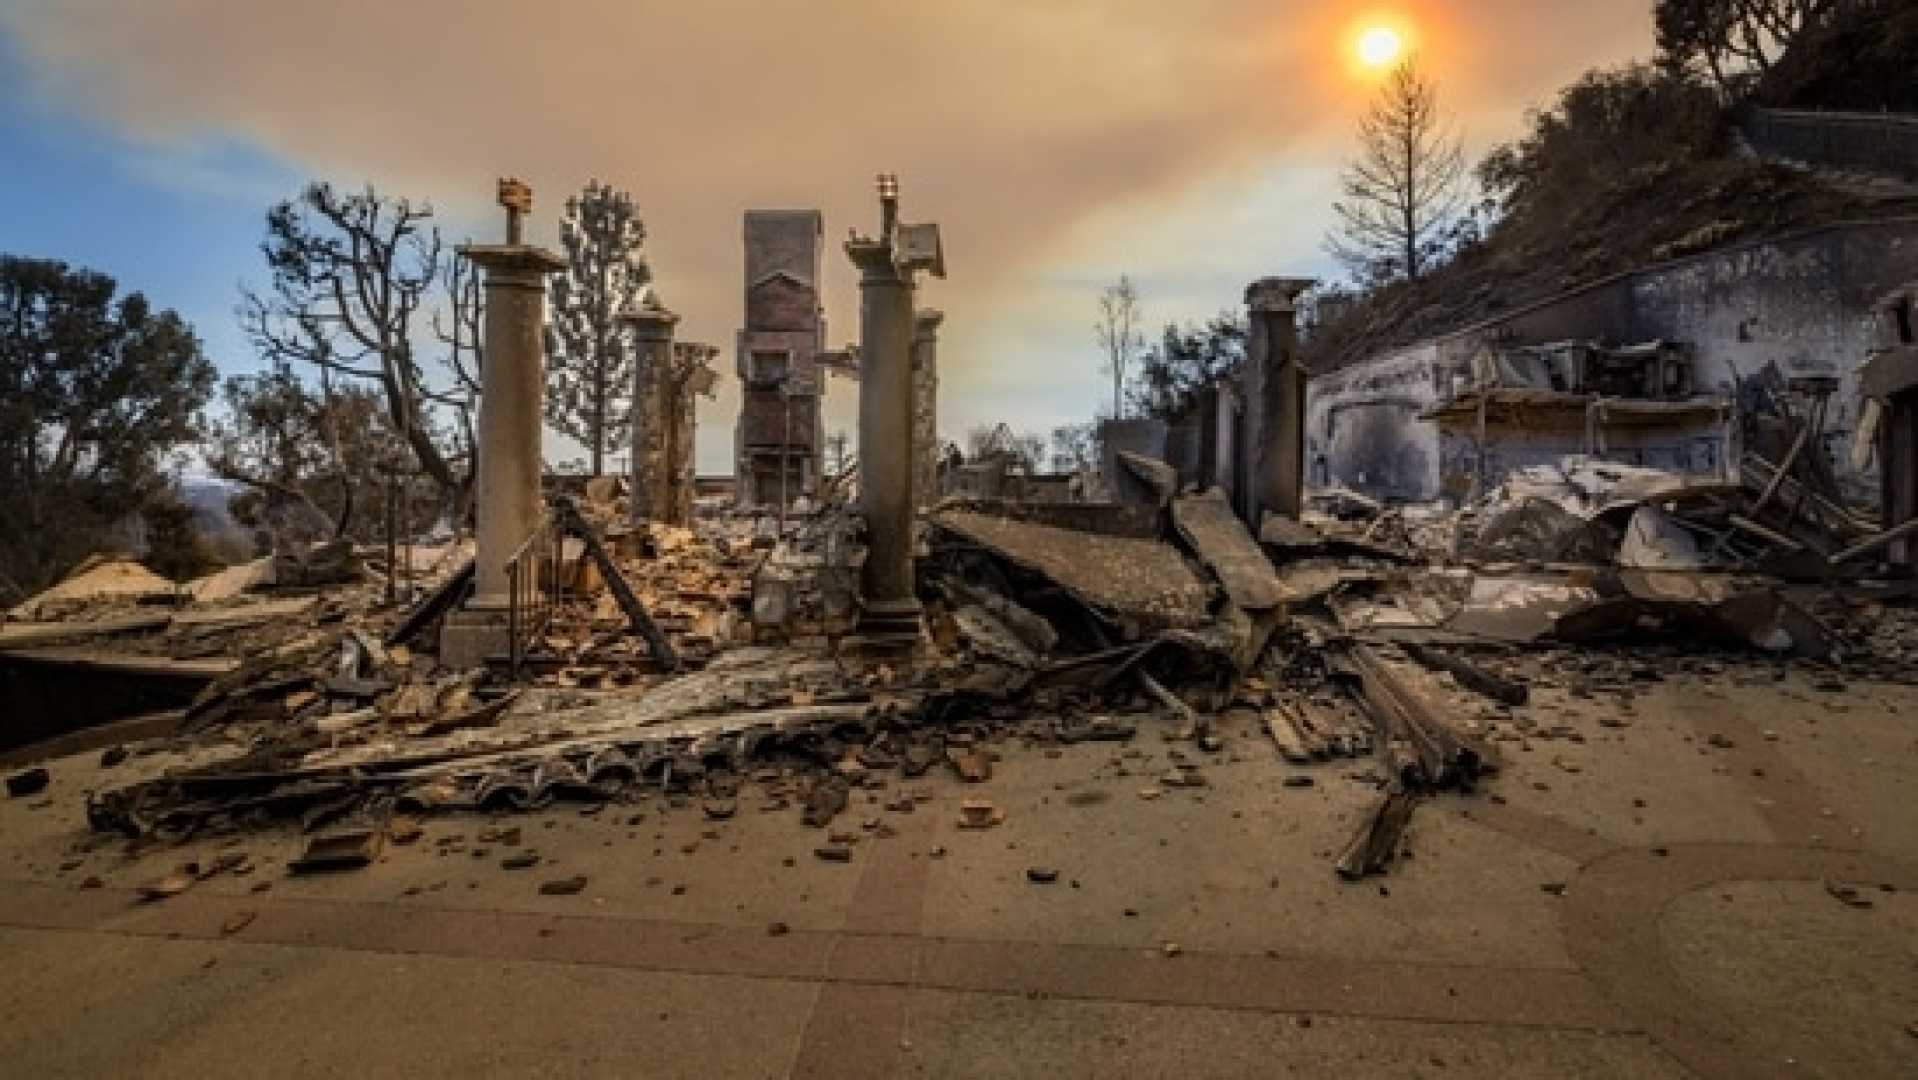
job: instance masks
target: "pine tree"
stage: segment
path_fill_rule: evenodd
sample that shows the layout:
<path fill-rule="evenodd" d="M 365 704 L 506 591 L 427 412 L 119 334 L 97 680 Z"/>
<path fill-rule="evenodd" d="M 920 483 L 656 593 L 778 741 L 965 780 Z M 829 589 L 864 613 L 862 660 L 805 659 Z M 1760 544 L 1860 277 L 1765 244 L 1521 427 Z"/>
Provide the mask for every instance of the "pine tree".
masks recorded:
<path fill-rule="evenodd" d="M 1342 198 L 1333 206 L 1340 222 L 1325 246 L 1363 282 L 1417 279 L 1443 259 L 1446 234 L 1461 209 L 1464 197 L 1462 145 L 1448 129 L 1438 111 L 1436 90 L 1409 58 L 1390 74 L 1380 96 L 1359 123 L 1360 155 L 1347 165 L 1341 177 Z"/>
<path fill-rule="evenodd" d="M 546 418 L 553 427 L 586 447 L 592 475 L 602 475 L 607 452 L 631 442 L 635 351 L 629 332 L 620 320 L 620 313 L 637 305 L 652 277 L 643 252 L 645 229 L 630 194 L 592 180 L 577 197 L 568 200 L 559 236 L 568 267 L 551 282 L 551 311 L 547 339 L 548 356 Z"/>

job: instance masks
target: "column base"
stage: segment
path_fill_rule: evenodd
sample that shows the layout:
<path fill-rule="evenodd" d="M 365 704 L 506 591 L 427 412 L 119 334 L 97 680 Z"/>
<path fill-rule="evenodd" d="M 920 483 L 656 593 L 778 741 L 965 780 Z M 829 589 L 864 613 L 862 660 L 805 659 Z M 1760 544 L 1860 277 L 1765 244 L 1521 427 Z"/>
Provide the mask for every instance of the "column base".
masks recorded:
<path fill-rule="evenodd" d="M 849 649 L 866 652 L 904 652 L 917 647 L 922 639 L 922 606 L 916 599 L 908 598 L 903 600 L 871 602 L 863 608 L 852 636 L 844 642 Z"/>
<path fill-rule="evenodd" d="M 439 644 L 439 660 L 442 667 L 454 670 L 466 670 L 483 666 L 488 657 L 506 655 L 510 650 L 509 620 L 506 610 L 478 609 L 468 607 L 449 612 L 443 619 Z"/>

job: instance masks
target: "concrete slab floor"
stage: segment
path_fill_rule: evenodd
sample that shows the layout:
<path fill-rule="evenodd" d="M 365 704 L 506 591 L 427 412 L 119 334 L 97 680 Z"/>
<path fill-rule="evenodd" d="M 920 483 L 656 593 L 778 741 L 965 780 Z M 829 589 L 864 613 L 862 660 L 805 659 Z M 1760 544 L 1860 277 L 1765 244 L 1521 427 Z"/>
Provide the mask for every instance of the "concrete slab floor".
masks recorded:
<path fill-rule="evenodd" d="M 1918 817 L 1912 813 L 1918 688 L 1858 685 L 1832 696 L 1795 677 L 1660 682 L 1635 694 L 1625 728 L 1603 725 L 1618 703 L 1542 691 L 1529 717 L 1585 736 L 1502 743 L 1507 767 L 1480 795 L 1433 798 L 1413 818 L 1409 859 L 1363 884 L 1338 882 L 1328 864 L 1369 796 L 1368 762 L 1287 767 L 1252 726 L 1226 723 L 1221 755 L 1166 743 L 1150 726 L 1132 743 L 1039 748 L 1004 740 L 993 780 L 965 786 L 948 772 L 856 796 L 834 827 L 861 833 L 848 864 L 813 857 L 825 834 L 800 825 L 796 808 L 763 813 L 750 784 L 730 821 L 655 796 L 582 814 L 576 805 L 509 817 L 445 816 L 365 870 L 303 879 L 282 870 L 301 842 L 290 828 L 139 850 L 86 832 L 80 792 L 124 780 L 88 755 L 54 761 L 47 794 L 0 802 L 0 1072 L 33 1076 L 322 1074 L 716 1076 L 1448 1076 L 1910 1075 L 1918 1071 L 1918 909 Z M 168 901 L 138 903 L 138 883 L 228 850 L 248 853 L 253 872 L 215 877 Z M 989 831 L 957 828 L 959 799 L 989 797 L 1008 817 Z M 1204 788 L 1162 786 L 1172 750 L 1201 762 Z M 589 880 L 577 896 L 542 895 L 540 883 L 579 873 Z M 932 796 L 909 814 L 885 811 L 886 798 L 908 788 Z M 503 869 L 504 857 L 535 852 L 533 868 Z M 1033 866 L 1058 871 L 1049 885 L 1027 879 Z M 478 837 L 517 827 L 516 843 Z"/>

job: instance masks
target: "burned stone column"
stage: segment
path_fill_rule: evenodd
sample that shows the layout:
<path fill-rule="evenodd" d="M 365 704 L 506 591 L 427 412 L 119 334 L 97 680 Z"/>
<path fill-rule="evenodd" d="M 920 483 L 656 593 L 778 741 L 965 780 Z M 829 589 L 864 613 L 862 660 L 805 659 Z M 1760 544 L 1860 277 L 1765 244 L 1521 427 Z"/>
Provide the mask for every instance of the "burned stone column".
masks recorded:
<path fill-rule="evenodd" d="M 859 419 L 860 501 L 870 540 L 863 576 L 865 611 L 859 627 L 862 633 L 917 635 L 920 607 L 914 593 L 912 561 L 911 441 L 912 385 L 912 288 L 893 264 L 891 246 L 886 241 L 856 240 L 847 243 L 847 252 L 861 273 L 861 374 Z"/>
<path fill-rule="evenodd" d="M 634 523 L 665 518 L 665 505 L 671 491 L 671 480 L 665 473 L 668 457 L 665 426 L 667 403 L 661 378 L 672 369 L 674 331 L 680 317 L 660 305 L 656 297 L 649 295 L 647 304 L 622 316 L 633 329 L 636 351 L 629 516 Z"/>
<path fill-rule="evenodd" d="M 1863 552 L 1883 545 L 1885 561 L 1904 568 L 1918 567 L 1918 536 L 1913 536 L 1914 520 L 1918 520 L 1918 282 L 1880 301 L 1880 343 L 1861 371 L 1861 389 L 1874 404 L 1877 421 L 1878 466 L 1880 473 L 1882 519 L 1887 531 L 1859 546 Z"/>
<path fill-rule="evenodd" d="M 548 275 L 564 268 L 564 260 L 550 250 L 521 243 L 521 217 L 531 209 L 531 189 L 516 180 L 501 180 L 498 201 L 508 210 L 507 244 L 466 246 L 458 250 L 485 273 L 484 349 L 477 454 L 475 590 L 464 609 L 448 615 L 442 637 L 441 661 L 452 668 L 472 667 L 505 647 L 509 598 L 508 561 L 543 521 L 540 491 L 543 465 L 541 442 L 544 395 L 544 325 Z"/>
<path fill-rule="evenodd" d="M 696 397 L 712 397 L 718 377 L 712 365 L 720 350 L 716 346 L 692 342 L 673 342 L 670 374 L 654 392 L 660 398 L 661 493 L 658 503 L 661 520 L 673 525 L 690 526 L 693 519 L 697 420 Z"/>
<path fill-rule="evenodd" d="M 913 397 L 912 437 L 913 441 L 913 504 L 921 509 L 937 502 L 937 467 L 939 448 L 937 425 L 937 333 L 945 315 L 937 309 L 922 309 L 915 314 L 912 361 Z"/>
<path fill-rule="evenodd" d="M 1245 298 L 1249 314 L 1244 449 L 1249 488 L 1241 504 L 1248 525 L 1256 531 L 1266 512 L 1297 520 L 1303 504 L 1305 374 L 1298 358 L 1297 297 L 1313 284 L 1312 279 L 1263 278 L 1247 287 Z"/>
<path fill-rule="evenodd" d="M 866 644 L 886 646 L 915 644 L 920 632 L 920 606 L 914 591 L 913 536 L 913 272 L 923 268 L 944 276 L 936 225 L 901 225 L 897 218 L 897 178 L 883 174 L 879 179 L 883 226 L 876 240 L 856 236 L 846 243 L 846 252 L 861 274 L 860 498 L 868 535 L 868 552 L 863 571 L 864 604 L 858 630 Z"/>

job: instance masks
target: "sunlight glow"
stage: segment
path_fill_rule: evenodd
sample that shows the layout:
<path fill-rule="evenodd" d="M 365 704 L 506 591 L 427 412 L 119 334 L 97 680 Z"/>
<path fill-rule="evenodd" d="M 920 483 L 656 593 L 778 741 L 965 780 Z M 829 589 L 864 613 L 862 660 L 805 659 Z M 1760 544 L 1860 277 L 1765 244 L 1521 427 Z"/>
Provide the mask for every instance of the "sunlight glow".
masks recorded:
<path fill-rule="evenodd" d="M 1387 67 L 1397 62 L 1403 53 L 1404 43 L 1399 32 L 1389 27 L 1375 26 L 1364 31 L 1358 38 L 1357 47 L 1358 58 L 1365 67 L 1376 69 Z"/>

